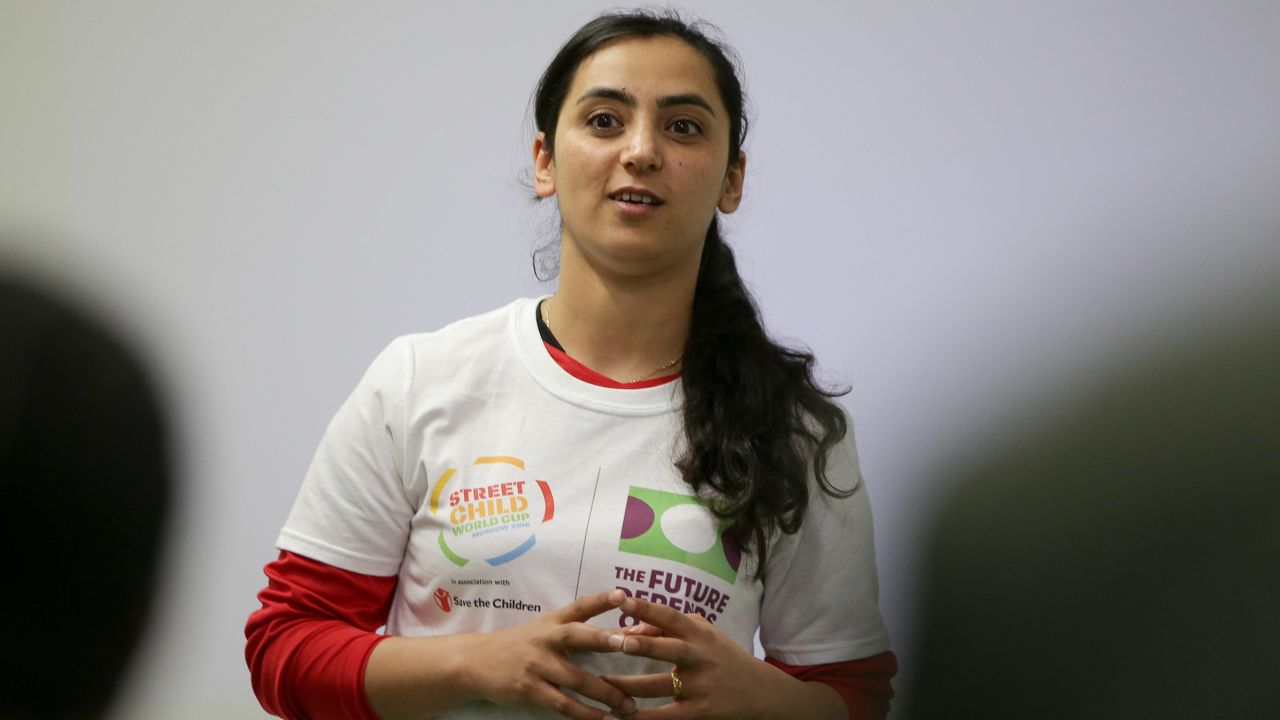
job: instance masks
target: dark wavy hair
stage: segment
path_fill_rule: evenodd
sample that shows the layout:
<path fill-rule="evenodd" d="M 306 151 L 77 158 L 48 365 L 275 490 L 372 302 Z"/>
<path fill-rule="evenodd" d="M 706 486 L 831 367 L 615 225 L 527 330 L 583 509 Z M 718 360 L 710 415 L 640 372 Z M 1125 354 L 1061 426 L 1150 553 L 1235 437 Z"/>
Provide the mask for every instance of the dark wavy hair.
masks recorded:
<path fill-rule="evenodd" d="M 708 487 L 719 497 L 712 510 L 728 524 L 728 535 L 745 550 L 757 554 L 757 576 L 763 576 L 769 537 L 776 528 L 790 534 L 799 530 L 809 498 L 809 469 L 823 491 L 843 498 L 854 490 L 836 488 L 826 476 L 827 453 L 848 431 L 846 415 L 832 399 L 848 390 L 825 390 L 815 379 L 813 354 L 773 342 L 764 330 L 756 304 L 740 278 L 733 253 L 720 236 L 717 216 L 707 229 L 695 291 L 690 330 L 683 357 L 682 381 L 685 397 L 683 415 L 687 446 L 675 466 L 699 496 Z M 533 100 L 536 129 L 545 133 L 545 149 L 554 156 L 555 131 L 561 109 L 580 63 L 605 44 L 620 38 L 666 36 L 682 40 L 703 55 L 712 67 L 717 88 L 730 117 L 729 164 L 736 164 L 747 129 L 746 98 L 738 71 L 740 64 L 732 49 L 711 37 L 719 33 L 705 22 L 686 22 L 674 11 L 639 10 L 601 15 L 587 23 L 564 44 L 542 75 Z"/>

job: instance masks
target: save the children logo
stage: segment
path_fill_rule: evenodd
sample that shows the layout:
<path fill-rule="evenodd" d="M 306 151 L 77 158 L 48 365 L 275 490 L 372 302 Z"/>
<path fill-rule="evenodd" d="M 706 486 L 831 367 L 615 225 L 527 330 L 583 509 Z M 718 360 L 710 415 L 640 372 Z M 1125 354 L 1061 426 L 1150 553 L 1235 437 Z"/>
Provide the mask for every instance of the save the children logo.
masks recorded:
<path fill-rule="evenodd" d="M 623 552 L 674 561 L 706 572 L 733 584 L 736 580 L 742 556 L 740 547 L 726 535 L 727 522 L 717 520 L 707 508 L 705 501 L 698 497 L 633 486 L 629 490 L 618 549 Z"/>
<path fill-rule="evenodd" d="M 461 568 L 476 558 L 494 567 L 516 559 L 536 545 L 534 526 L 551 521 L 556 506 L 550 486 L 542 479 L 526 479 L 524 461 L 514 456 L 480 456 L 462 473 L 451 467 L 441 474 L 430 495 L 429 511 L 449 524 L 439 532 L 437 544 L 445 557 Z"/>

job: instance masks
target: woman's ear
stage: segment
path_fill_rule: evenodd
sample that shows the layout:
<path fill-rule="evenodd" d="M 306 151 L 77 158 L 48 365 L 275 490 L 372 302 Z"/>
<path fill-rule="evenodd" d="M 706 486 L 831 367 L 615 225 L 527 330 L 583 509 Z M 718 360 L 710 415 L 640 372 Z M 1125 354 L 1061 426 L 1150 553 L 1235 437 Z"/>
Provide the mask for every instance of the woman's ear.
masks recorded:
<path fill-rule="evenodd" d="M 725 179 L 722 194 L 718 204 L 719 211 L 728 214 L 734 212 L 740 204 L 743 192 L 746 164 L 745 152 L 739 151 L 737 162 L 729 166 Z"/>
<path fill-rule="evenodd" d="M 554 160 L 545 142 L 545 132 L 539 132 L 533 143 L 534 177 L 534 188 L 537 195 L 542 198 L 550 197 L 555 194 L 555 187 Z"/>

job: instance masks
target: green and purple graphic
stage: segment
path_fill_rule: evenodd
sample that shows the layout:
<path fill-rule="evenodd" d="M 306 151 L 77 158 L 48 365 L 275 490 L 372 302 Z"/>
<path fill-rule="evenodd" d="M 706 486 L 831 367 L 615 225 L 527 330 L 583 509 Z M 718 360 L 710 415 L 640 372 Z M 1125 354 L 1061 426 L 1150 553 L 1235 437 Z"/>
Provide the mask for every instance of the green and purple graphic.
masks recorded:
<path fill-rule="evenodd" d="M 700 497 L 632 486 L 629 490 L 618 549 L 623 552 L 674 561 L 706 572 L 731 583 L 735 583 L 741 560 L 741 548 L 724 534 L 728 524 L 717 519 Z"/>

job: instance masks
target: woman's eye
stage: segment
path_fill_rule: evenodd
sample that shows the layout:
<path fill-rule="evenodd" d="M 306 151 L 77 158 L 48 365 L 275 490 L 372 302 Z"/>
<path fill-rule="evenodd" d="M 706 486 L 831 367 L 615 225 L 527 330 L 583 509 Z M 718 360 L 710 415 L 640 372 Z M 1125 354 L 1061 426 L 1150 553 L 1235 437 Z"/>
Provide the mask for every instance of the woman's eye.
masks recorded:
<path fill-rule="evenodd" d="M 687 119 L 677 119 L 671 125 L 672 130 L 678 134 L 683 135 L 696 135 L 701 133 L 703 128 L 694 121 Z"/>
<path fill-rule="evenodd" d="M 598 113 L 587 118 L 587 124 L 592 128 L 598 130 L 608 130 L 616 128 L 618 123 L 617 118 L 610 114 L 606 113 Z"/>

